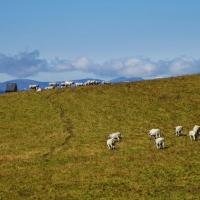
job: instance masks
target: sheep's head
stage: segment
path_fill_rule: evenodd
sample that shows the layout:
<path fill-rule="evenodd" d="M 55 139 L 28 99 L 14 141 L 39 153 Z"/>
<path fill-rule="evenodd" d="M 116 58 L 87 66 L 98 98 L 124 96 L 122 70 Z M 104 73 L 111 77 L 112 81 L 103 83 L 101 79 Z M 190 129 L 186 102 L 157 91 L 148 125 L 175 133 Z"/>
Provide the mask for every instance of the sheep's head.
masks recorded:
<path fill-rule="evenodd" d="M 113 143 L 117 142 L 118 140 L 118 138 L 112 138 Z"/>

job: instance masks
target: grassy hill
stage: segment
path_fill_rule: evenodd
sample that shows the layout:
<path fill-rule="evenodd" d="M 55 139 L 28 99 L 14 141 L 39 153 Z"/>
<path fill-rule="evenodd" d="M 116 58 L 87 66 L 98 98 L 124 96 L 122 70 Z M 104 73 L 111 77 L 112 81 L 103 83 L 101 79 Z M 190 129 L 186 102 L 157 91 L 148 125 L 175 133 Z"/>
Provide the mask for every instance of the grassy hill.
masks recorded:
<path fill-rule="evenodd" d="M 200 124 L 200 74 L 182 77 L 108 85 L 61 89 L 36 93 L 32 91 L 4 94 L 0 96 L 0 199 L 10 200 L 33 199 L 49 200 L 53 199 L 60 200 L 71 200 L 114 199 L 118 200 L 129 199 L 200 199 L 200 158 L 200 141 L 191 142 L 188 136 L 175 137 L 174 129 L 175 125 L 183 125 L 186 133 L 196 124 Z M 159 127 L 166 140 L 167 149 L 157 151 L 153 141 L 148 138 L 147 133 L 149 129 Z M 109 132 L 121 131 L 124 137 L 122 141 L 118 143 L 115 151 L 109 151 L 106 146 L 106 137 Z"/>

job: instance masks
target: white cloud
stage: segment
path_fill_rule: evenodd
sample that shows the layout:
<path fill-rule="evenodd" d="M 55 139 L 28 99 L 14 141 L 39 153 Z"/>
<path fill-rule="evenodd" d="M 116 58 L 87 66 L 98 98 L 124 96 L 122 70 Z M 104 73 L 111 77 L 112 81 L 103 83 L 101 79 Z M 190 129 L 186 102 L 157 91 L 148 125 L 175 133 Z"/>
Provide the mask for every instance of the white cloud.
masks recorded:
<path fill-rule="evenodd" d="M 72 61 L 72 65 L 73 65 L 75 69 L 83 71 L 87 71 L 90 66 L 92 65 L 92 61 L 85 57 L 82 57 L 78 58 Z"/>
<path fill-rule="evenodd" d="M 172 60 L 169 65 L 169 72 L 173 74 L 178 74 L 185 73 L 194 72 L 194 73 L 199 71 L 200 69 L 200 61 L 186 56 L 182 57 L 180 57 Z"/>
<path fill-rule="evenodd" d="M 11 76 L 18 77 L 26 77 L 30 75 L 35 74 L 42 70 L 45 70 L 47 66 L 47 63 L 45 59 L 40 59 L 39 56 L 39 51 L 35 50 L 37 51 L 27 52 L 23 52 L 13 56 L 9 56 L 2 54 L 0 54 L 0 73 L 5 73 Z"/>
<path fill-rule="evenodd" d="M 49 73 L 76 72 L 87 74 L 94 74 L 94 76 L 105 77 L 114 77 L 121 76 L 132 77 L 134 76 L 146 78 L 149 77 L 171 76 L 184 74 L 195 73 L 200 73 L 200 59 L 195 59 L 190 57 L 184 56 L 179 57 L 171 59 L 165 60 L 154 61 L 148 58 L 140 57 L 134 57 L 115 59 L 106 61 L 103 63 L 97 63 L 92 60 L 85 57 L 81 57 L 71 60 L 56 58 L 49 61 L 45 59 L 40 58 L 39 51 L 36 50 L 31 52 L 25 52 L 17 54 L 12 56 L 8 55 L 0 54 L 0 73 L 3 73 L 13 77 L 28 77 L 32 76 L 36 77 L 40 73 Z"/>

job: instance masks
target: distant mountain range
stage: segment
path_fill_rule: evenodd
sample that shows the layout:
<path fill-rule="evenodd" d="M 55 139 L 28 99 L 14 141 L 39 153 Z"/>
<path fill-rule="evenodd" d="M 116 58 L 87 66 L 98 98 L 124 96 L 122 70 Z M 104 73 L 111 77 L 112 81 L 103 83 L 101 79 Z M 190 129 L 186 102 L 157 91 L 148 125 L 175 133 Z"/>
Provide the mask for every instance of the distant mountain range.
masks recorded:
<path fill-rule="evenodd" d="M 131 78 L 123 77 L 117 77 L 119 78 L 112 79 L 110 82 L 116 83 L 121 82 L 127 82 L 140 81 L 144 79 L 140 77 L 129 77 Z"/>
<path fill-rule="evenodd" d="M 44 82 L 38 81 L 27 79 L 14 79 L 16 80 L 12 80 L 3 82 L 0 83 L 0 93 L 3 93 L 5 91 L 7 83 L 16 83 L 18 88 L 18 90 L 26 90 L 28 89 L 30 84 L 37 84 L 42 88 L 46 87 L 48 86 L 50 82 Z M 115 79 L 110 80 L 110 82 L 115 83 L 121 82 L 125 82 L 138 81 L 143 80 L 142 78 L 138 77 L 134 77 L 128 78 L 124 77 L 120 77 Z M 104 81 L 99 79 L 85 78 L 87 79 L 72 80 L 75 82 L 81 82 L 83 83 L 87 81 L 88 80 L 93 80 Z M 57 83 L 61 83 L 63 81 L 57 81 Z"/>

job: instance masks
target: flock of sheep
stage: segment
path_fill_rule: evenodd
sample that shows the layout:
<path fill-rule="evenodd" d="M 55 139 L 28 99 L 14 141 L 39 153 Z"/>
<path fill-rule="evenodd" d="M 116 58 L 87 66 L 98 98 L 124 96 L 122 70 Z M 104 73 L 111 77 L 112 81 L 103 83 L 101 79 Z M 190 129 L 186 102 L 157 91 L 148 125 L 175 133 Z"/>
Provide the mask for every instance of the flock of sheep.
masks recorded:
<path fill-rule="evenodd" d="M 59 84 L 54 82 L 48 84 L 50 85 L 44 88 L 45 89 L 51 89 L 68 87 L 75 86 L 94 85 L 102 84 L 106 84 L 110 83 L 108 82 L 103 81 L 103 82 L 95 80 L 87 80 L 85 83 L 69 81 L 65 81 L 65 82 Z M 155 144 L 157 149 L 161 149 L 165 148 L 165 141 L 164 137 L 161 137 L 161 133 L 160 129 L 156 128 L 157 129 L 151 129 L 148 134 L 150 138 L 154 138 L 155 140 Z M 115 149 L 115 143 L 121 141 L 119 140 L 123 137 L 122 136 L 120 132 L 115 132 L 117 133 L 113 133 L 109 134 L 107 141 L 107 146 L 110 150 Z M 189 131 L 189 136 L 191 140 L 196 140 L 200 132 L 200 126 L 196 125 L 195 125 L 191 131 Z M 175 132 L 176 136 L 181 136 L 179 135 L 183 134 L 183 126 L 176 126 L 175 128 Z M 38 92 L 42 91 L 42 88 L 39 87 L 39 85 L 29 85 L 29 89 L 33 89 L 37 91 Z"/>
<path fill-rule="evenodd" d="M 156 128 L 158 129 L 151 129 L 148 133 L 149 137 L 155 139 L 155 144 L 157 149 L 161 149 L 165 148 L 165 141 L 164 137 L 161 137 L 161 133 L 160 129 Z M 115 132 L 117 133 L 113 133 L 109 134 L 107 141 L 107 146 L 109 150 L 115 149 L 115 143 L 121 141 L 119 140 L 123 137 L 122 136 L 120 132 Z M 200 127 L 199 125 L 195 125 L 191 131 L 189 131 L 189 136 L 191 140 L 196 140 L 198 136 L 200 133 Z M 183 126 L 176 126 L 175 128 L 175 132 L 176 136 L 181 136 L 183 133 Z"/>
<path fill-rule="evenodd" d="M 91 85 L 108 84 L 111 82 L 105 81 L 92 80 L 88 80 L 83 83 L 81 82 L 67 81 L 63 82 L 59 84 L 60 83 L 53 82 L 49 83 L 49 86 L 43 88 L 43 89 L 48 90 L 57 88 L 74 87 L 82 86 Z M 37 84 L 31 84 L 30 86 L 29 84 L 29 89 L 34 90 L 38 92 L 42 91 L 42 88 Z"/>

